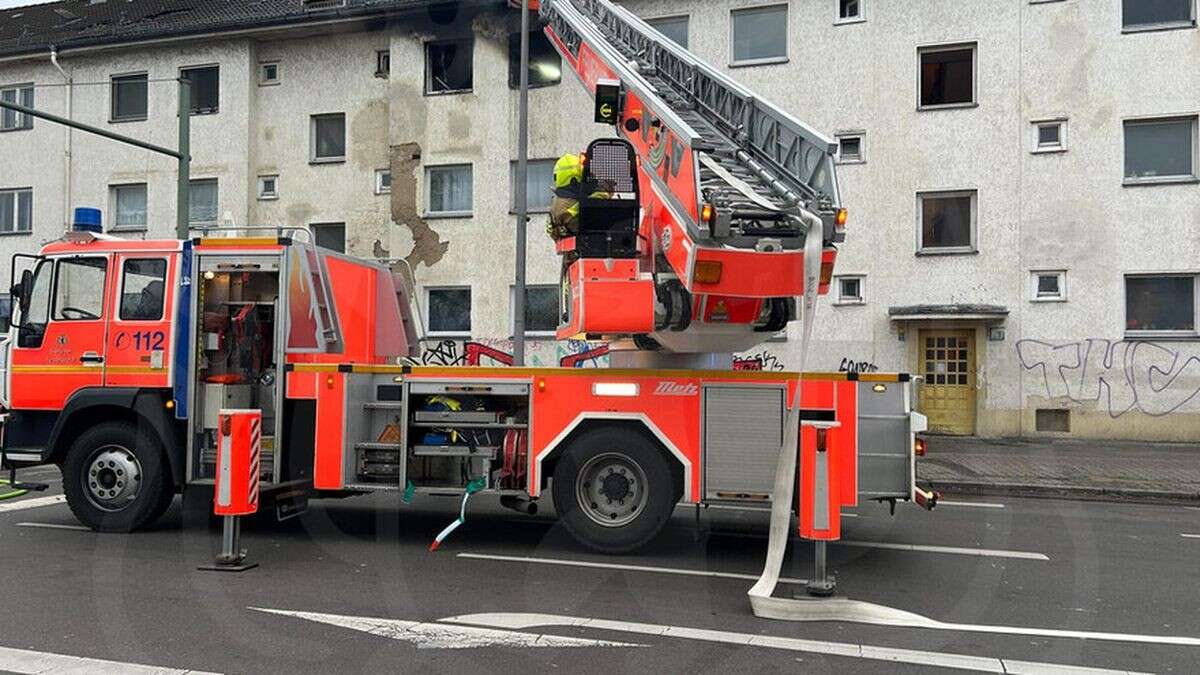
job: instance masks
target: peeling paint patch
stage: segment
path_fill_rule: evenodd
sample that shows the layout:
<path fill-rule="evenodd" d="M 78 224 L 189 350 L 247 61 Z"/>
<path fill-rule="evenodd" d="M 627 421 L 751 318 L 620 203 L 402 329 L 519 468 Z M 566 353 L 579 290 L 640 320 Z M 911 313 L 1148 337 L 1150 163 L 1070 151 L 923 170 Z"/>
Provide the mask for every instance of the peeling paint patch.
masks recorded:
<path fill-rule="evenodd" d="M 431 268 L 442 260 L 449 248 L 449 241 L 442 241 L 440 236 L 421 216 L 420 208 L 421 198 L 418 176 L 421 165 L 421 146 L 415 142 L 391 146 L 390 166 L 393 179 L 391 198 L 392 221 L 410 230 L 413 238 L 413 249 L 404 257 L 414 271 L 421 262 Z"/>

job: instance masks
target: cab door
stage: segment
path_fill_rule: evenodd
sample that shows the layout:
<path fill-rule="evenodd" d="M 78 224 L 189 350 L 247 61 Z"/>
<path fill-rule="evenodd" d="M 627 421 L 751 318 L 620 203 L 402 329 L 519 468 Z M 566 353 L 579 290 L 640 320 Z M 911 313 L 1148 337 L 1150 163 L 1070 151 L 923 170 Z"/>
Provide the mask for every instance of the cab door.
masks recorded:
<path fill-rule="evenodd" d="M 177 256 L 167 253 L 116 253 L 113 270 L 114 282 L 112 310 L 108 329 L 105 371 L 105 385 L 111 387 L 170 387 L 169 370 L 171 362 L 171 318 L 174 314 L 172 290 L 178 286 L 174 281 Z"/>
<path fill-rule="evenodd" d="M 105 355 L 108 321 L 105 299 L 112 283 L 112 255 L 102 254 L 57 257 L 40 260 L 33 271 L 27 309 L 22 312 L 11 354 L 10 399 L 13 409 L 60 410 L 71 396 L 81 388 L 102 386 L 104 382 Z"/>

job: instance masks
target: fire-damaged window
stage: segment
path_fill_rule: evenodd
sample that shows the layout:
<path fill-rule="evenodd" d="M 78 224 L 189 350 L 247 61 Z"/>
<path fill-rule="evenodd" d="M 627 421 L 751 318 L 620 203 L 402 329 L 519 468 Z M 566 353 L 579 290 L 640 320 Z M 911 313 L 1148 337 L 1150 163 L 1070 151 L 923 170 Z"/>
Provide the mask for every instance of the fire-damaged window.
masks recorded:
<path fill-rule="evenodd" d="M 61 260 L 58 265 L 53 314 L 54 321 L 71 321 L 100 320 L 103 315 L 103 304 L 107 267 L 107 259 L 100 257 L 80 257 Z"/>
<path fill-rule="evenodd" d="M 1196 316 L 1197 312 L 1197 283 L 1200 276 L 1193 274 L 1160 274 L 1156 275 L 1129 275 L 1125 277 L 1125 298 L 1126 334 L 1133 336 L 1195 336 L 1197 332 Z"/>
<path fill-rule="evenodd" d="M 562 69 L 560 56 L 543 32 L 535 31 L 530 33 L 529 46 L 529 71 L 528 80 L 530 88 L 558 84 L 561 80 Z M 520 32 L 509 35 L 509 88 L 518 88 L 520 84 Z"/>
<path fill-rule="evenodd" d="M 203 67 L 185 68 L 181 70 L 181 77 L 191 82 L 190 103 L 190 111 L 192 115 L 217 113 L 219 109 L 219 66 L 205 66 Z"/>
<path fill-rule="evenodd" d="M 426 95 L 467 92 L 473 89 L 473 38 L 465 38 L 453 40 L 430 42 L 426 44 L 426 72 L 425 91 Z"/>
<path fill-rule="evenodd" d="M 976 251 L 976 209 L 977 193 L 973 190 L 948 192 L 931 192 L 918 194 L 918 253 L 967 253 Z"/>
<path fill-rule="evenodd" d="M 452 336 L 450 335 L 469 336 L 471 331 L 471 289 L 467 287 L 456 287 L 452 288 L 427 288 L 426 317 L 426 327 L 428 335 Z"/>
<path fill-rule="evenodd" d="M 165 259 L 159 258 L 150 259 L 131 259 L 125 260 L 122 267 L 121 296 L 119 319 L 127 321 L 157 321 L 163 317 L 164 296 L 167 264 Z"/>
<path fill-rule="evenodd" d="M 559 302 L 560 288 L 554 285 L 527 286 L 525 294 L 524 316 L 525 320 L 525 331 L 526 335 L 543 336 L 553 336 L 557 328 L 559 316 Z M 516 289 L 512 287 L 510 295 L 514 301 L 516 297 Z M 514 325 L 509 327 L 515 336 L 515 312 L 513 312 Z"/>

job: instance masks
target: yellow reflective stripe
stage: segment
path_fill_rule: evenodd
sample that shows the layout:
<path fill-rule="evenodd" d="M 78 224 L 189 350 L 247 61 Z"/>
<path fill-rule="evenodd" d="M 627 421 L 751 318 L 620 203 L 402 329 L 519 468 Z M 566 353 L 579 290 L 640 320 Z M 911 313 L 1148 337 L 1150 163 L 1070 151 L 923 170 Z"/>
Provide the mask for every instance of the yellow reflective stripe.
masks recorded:
<path fill-rule="evenodd" d="M 278 238 L 270 237 L 234 237 L 226 238 L 206 237 L 199 240 L 199 246 L 222 247 L 272 246 L 282 245 Z"/>
<path fill-rule="evenodd" d="M 69 373 L 93 373 L 106 372 L 112 374 L 166 374 L 166 368 L 157 368 L 138 366 L 105 366 L 98 364 L 93 366 L 79 365 L 15 365 L 11 367 L 12 372 L 17 373 L 40 374 Z"/>
<path fill-rule="evenodd" d="M 784 381 L 795 380 L 799 375 L 794 371 L 731 370 L 727 371 L 709 370 L 623 369 L 613 368 L 507 367 L 457 366 L 417 366 L 348 364 L 352 373 L 369 374 L 409 374 L 417 376 L 450 375 L 467 378 L 474 376 L 603 376 L 626 377 L 689 378 L 766 381 Z M 846 381 L 852 379 L 865 382 L 879 382 L 892 383 L 907 380 L 909 376 L 896 373 L 866 373 L 853 376 L 845 372 L 806 372 L 802 379 L 820 381 Z M 291 368 L 296 372 L 338 372 L 340 364 L 294 364 Z"/>

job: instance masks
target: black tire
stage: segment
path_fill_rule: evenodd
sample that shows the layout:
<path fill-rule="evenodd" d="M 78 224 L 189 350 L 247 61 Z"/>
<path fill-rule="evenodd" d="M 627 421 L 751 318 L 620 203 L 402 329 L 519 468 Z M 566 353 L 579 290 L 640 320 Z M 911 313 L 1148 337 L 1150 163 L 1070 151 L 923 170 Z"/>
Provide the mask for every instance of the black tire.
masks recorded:
<path fill-rule="evenodd" d="M 173 497 L 173 488 L 168 478 L 164 452 L 158 439 L 148 430 L 127 422 L 106 422 L 87 430 L 77 438 L 70 448 L 62 468 L 64 491 L 69 507 L 80 522 L 95 530 L 105 532 L 130 532 L 146 526 L 162 515 L 169 506 Z M 94 475 L 98 462 L 108 466 L 100 468 Z M 103 457 L 113 458 L 104 463 Z"/>
<path fill-rule="evenodd" d="M 591 549 L 606 554 L 629 553 L 642 547 L 654 538 L 667 523 L 678 500 L 678 491 L 670 466 L 657 446 L 642 434 L 632 430 L 609 427 L 585 432 L 569 444 L 557 462 L 551 487 L 555 508 L 564 527 L 578 542 Z M 603 480 L 590 482 L 587 478 L 602 475 Z M 623 494 L 627 499 L 608 500 Z M 589 496 L 588 503 L 580 501 Z"/>

